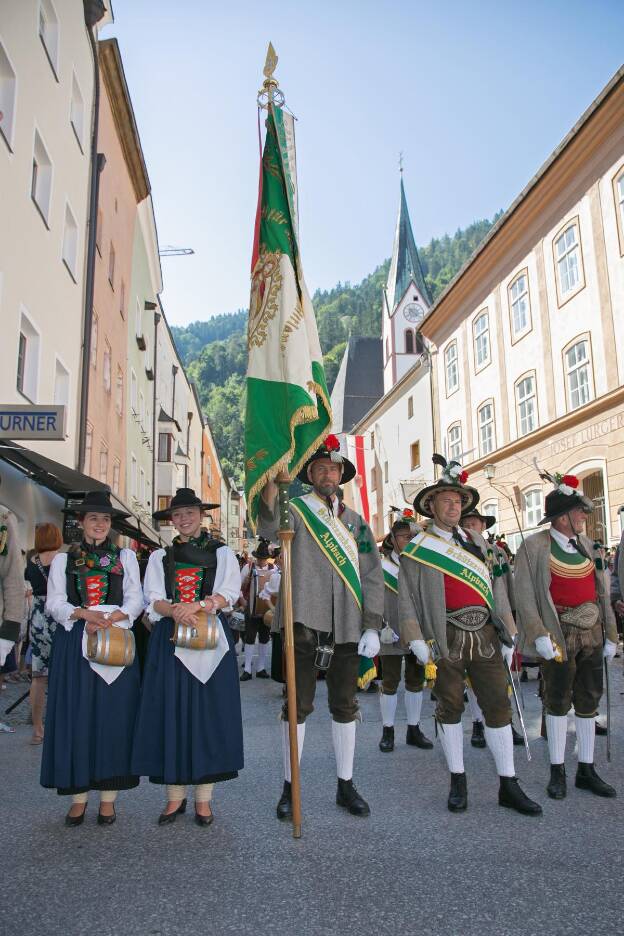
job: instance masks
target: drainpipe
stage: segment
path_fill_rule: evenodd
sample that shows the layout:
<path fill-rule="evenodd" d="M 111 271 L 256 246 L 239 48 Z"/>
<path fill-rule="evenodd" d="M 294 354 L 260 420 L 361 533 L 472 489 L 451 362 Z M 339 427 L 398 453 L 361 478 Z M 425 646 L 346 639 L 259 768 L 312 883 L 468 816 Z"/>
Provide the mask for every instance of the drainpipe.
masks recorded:
<path fill-rule="evenodd" d="M 154 338 L 153 361 L 154 390 L 153 395 L 153 446 L 152 469 L 152 512 L 158 509 L 158 498 L 156 486 L 156 465 L 158 453 L 157 412 L 157 367 L 158 357 L 157 353 L 158 327 L 161 317 L 160 312 L 154 312 Z"/>
<path fill-rule="evenodd" d="M 83 470 L 86 446 L 86 424 L 88 405 L 93 308 L 95 259 L 97 228 L 97 215 L 99 184 L 99 176 L 105 165 L 105 156 L 97 151 L 100 92 L 100 77 L 97 44 L 93 29 L 106 13 L 103 0 L 83 0 L 85 22 L 92 50 L 94 67 L 94 91 L 93 114 L 90 155 L 90 165 L 91 171 L 89 201 L 87 257 L 85 283 L 84 316 L 81 383 L 77 470 Z"/>

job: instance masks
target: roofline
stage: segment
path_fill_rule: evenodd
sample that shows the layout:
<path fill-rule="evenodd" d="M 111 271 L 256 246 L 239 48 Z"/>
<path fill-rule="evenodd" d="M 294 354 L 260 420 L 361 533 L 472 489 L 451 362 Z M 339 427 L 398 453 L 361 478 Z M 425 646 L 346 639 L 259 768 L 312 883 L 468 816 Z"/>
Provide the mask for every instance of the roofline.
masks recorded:
<path fill-rule="evenodd" d="M 411 379 L 417 376 L 417 372 L 425 366 L 425 364 L 429 365 L 429 355 L 425 353 L 420 355 L 419 359 L 412 366 L 388 392 L 382 396 L 366 414 L 352 428 L 346 435 L 352 435 L 357 434 L 356 430 L 364 428 L 365 424 L 368 424 L 377 410 L 391 402 L 393 397 L 398 397 L 405 390 Z"/>

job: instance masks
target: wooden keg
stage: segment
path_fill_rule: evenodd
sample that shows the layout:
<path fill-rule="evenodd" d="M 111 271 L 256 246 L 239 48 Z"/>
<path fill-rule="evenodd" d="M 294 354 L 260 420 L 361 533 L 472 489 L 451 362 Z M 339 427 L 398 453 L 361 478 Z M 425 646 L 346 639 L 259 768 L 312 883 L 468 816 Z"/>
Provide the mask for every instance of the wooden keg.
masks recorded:
<path fill-rule="evenodd" d="M 133 663 L 135 655 L 135 641 L 133 631 L 112 626 L 111 627 L 98 629 L 96 633 L 87 635 L 87 656 L 89 660 L 100 664 L 114 666 L 129 666 Z"/>
<path fill-rule="evenodd" d="M 195 623 L 191 625 L 183 623 L 174 623 L 173 641 L 177 647 L 196 650 L 212 650 L 217 646 L 219 638 L 218 620 L 216 614 L 200 611 L 195 614 Z"/>

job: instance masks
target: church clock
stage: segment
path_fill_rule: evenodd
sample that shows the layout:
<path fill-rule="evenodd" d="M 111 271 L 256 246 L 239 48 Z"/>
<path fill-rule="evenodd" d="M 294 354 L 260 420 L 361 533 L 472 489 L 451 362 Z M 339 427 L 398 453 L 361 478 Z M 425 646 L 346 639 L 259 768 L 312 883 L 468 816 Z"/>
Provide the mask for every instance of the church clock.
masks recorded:
<path fill-rule="evenodd" d="M 406 320 L 412 323 L 418 322 L 424 317 L 425 313 L 423 306 L 416 302 L 411 302 L 405 306 L 404 313 L 403 313 Z"/>

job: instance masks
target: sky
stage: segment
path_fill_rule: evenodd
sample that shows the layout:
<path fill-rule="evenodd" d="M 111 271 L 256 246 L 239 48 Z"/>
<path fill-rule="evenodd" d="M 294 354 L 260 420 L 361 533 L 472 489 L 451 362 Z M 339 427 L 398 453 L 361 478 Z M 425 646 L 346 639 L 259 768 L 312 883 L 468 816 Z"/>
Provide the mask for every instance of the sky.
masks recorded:
<path fill-rule="evenodd" d="M 163 258 L 163 304 L 170 324 L 184 324 L 248 306 L 251 250 L 257 197 L 259 156 L 257 98 L 269 39 L 280 57 L 275 75 L 296 118 L 301 254 L 308 289 L 331 288 L 338 282 L 359 282 L 391 253 L 399 196 L 399 153 L 403 152 L 404 180 L 415 238 L 419 245 L 507 208 L 620 66 L 623 60 L 624 4 L 621 0 L 504 0 L 476 2 L 404 0 L 304 0 L 216 2 L 212 0 L 112 0 L 115 22 L 100 33 L 118 38 L 151 183 L 160 244 L 194 248 L 194 256 Z"/>

